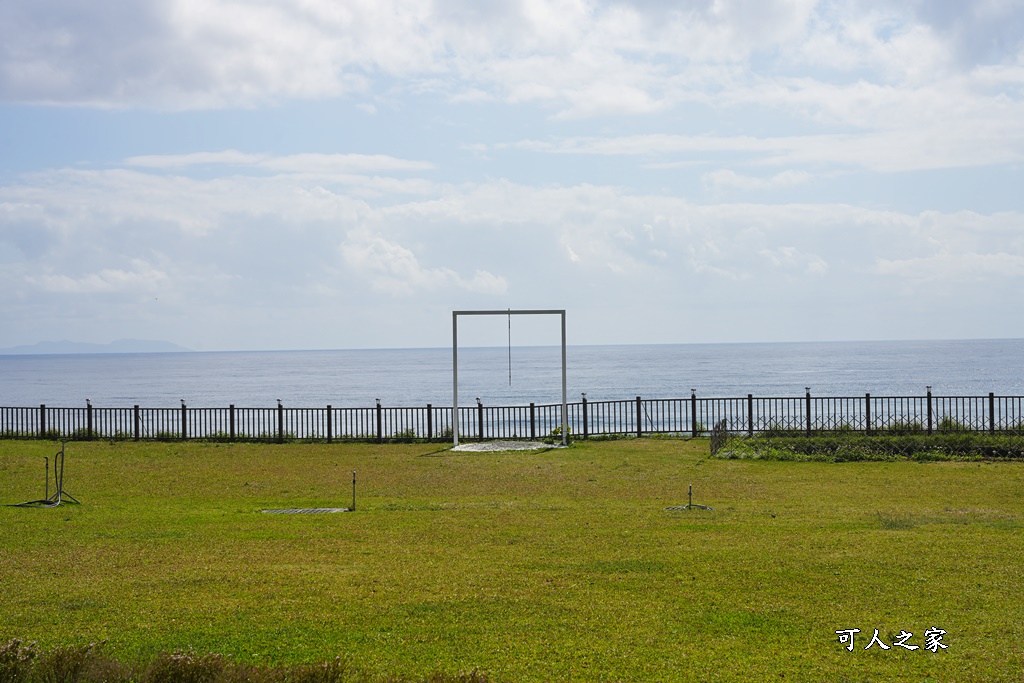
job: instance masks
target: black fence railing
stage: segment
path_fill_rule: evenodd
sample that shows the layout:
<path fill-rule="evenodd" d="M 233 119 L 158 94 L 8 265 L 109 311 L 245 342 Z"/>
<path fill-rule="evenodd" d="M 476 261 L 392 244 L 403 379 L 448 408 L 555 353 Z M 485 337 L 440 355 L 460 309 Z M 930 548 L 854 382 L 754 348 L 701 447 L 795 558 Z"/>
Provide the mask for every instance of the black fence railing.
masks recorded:
<path fill-rule="evenodd" d="M 1024 396 L 934 396 L 929 392 L 923 396 L 813 397 L 809 391 L 802 397 L 765 397 L 705 398 L 691 394 L 689 398 L 594 401 L 567 403 L 567 422 L 572 438 L 614 435 L 638 437 L 653 434 L 703 435 L 724 421 L 725 429 L 733 433 L 785 433 L 910 431 L 925 433 L 959 431 L 1024 434 Z M 183 439 L 258 440 L 382 441 L 400 439 L 451 440 L 454 420 L 451 407 L 419 407 L 289 408 L 280 404 L 274 408 L 194 408 L 183 404 L 176 408 L 104 408 L 88 404 L 84 407 L 0 407 L 0 438 L 179 440 Z M 460 439 L 533 439 L 560 435 L 562 404 L 530 404 L 526 406 L 459 406 L 456 417 Z"/>

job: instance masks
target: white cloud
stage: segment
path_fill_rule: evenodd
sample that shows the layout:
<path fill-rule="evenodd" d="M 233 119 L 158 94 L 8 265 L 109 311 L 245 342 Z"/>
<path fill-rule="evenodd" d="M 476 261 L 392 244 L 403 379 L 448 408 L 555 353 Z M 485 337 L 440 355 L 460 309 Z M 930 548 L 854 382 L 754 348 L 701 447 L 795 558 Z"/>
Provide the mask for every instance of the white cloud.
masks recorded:
<path fill-rule="evenodd" d="M 340 248 L 345 261 L 357 271 L 369 275 L 375 288 L 393 295 L 410 296 L 453 287 L 473 292 L 492 295 L 504 294 L 507 289 L 505 278 L 483 270 L 476 270 L 472 277 L 465 278 L 449 267 L 423 268 L 412 251 L 392 241 L 364 230 L 351 231 Z"/>
<path fill-rule="evenodd" d="M 205 165 L 220 166 L 238 166 L 297 173 L 338 175 L 374 172 L 416 171 L 430 170 L 435 166 L 428 162 L 401 159 L 385 155 L 343 154 L 330 154 L 312 153 L 277 156 L 243 153 L 232 149 L 219 152 L 204 152 L 169 155 L 151 155 L 131 157 L 125 160 L 126 165 L 146 168 L 179 169 Z"/>
<path fill-rule="evenodd" d="M 307 153 L 267 159 L 258 164 L 263 168 L 282 171 L 321 174 L 351 174 L 408 171 L 422 171 L 434 169 L 434 164 L 427 162 L 407 160 L 384 155 L 338 154 L 321 154 Z"/>
<path fill-rule="evenodd" d="M 218 152 L 203 152 L 168 155 L 146 155 L 131 157 L 125 160 L 125 164 L 129 166 L 160 169 L 183 168 L 204 165 L 252 166 L 258 164 L 266 159 L 266 155 L 243 153 L 236 150 L 225 150 Z"/>
<path fill-rule="evenodd" d="M 29 275 L 25 279 L 29 284 L 37 285 L 45 292 L 72 294 L 121 293 L 135 295 L 153 293 L 165 285 L 168 278 L 168 274 L 138 258 L 131 261 L 131 269 L 113 268 L 104 268 L 96 272 L 88 273 L 75 277 L 60 273 L 48 273 L 37 276 Z"/>
<path fill-rule="evenodd" d="M 1008 164 L 1024 161 L 1024 126 L 1012 117 L 1024 115 L 1024 103 L 1007 107 L 984 118 L 968 118 L 947 126 L 936 125 L 871 132 L 770 137 L 654 134 L 599 138 L 567 138 L 555 141 L 524 140 L 507 146 L 537 152 L 564 154 L 683 158 L 677 162 L 647 163 L 649 168 L 676 168 L 692 164 L 694 159 L 706 159 L 708 155 L 729 153 L 746 155 L 747 163 L 767 165 L 835 165 L 864 168 L 880 172 L 893 172 Z M 748 178 L 716 172 L 707 177 L 712 185 L 755 186 Z M 775 176 L 775 185 L 794 184 L 803 177 L 796 170 Z"/>
<path fill-rule="evenodd" d="M 783 246 L 773 249 L 764 249 L 760 252 L 775 268 L 800 272 L 810 275 L 823 276 L 828 270 L 828 264 L 819 256 L 815 254 L 808 254 L 795 247 L 789 246 Z"/>
<path fill-rule="evenodd" d="M 874 269 L 878 274 L 918 282 L 940 282 L 948 285 L 952 282 L 961 282 L 1020 281 L 1024 276 L 1024 253 L 1011 253 L 999 252 L 995 253 L 959 252 L 953 253 L 943 249 L 940 253 L 924 255 L 916 258 L 894 259 L 879 258 Z"/>
<path fill-rule="evenodd" d="M 729 169 L 720 169 L 704 175 L 704 182 L 715 191 L 725 191 L 733 188 L 741 190 L 767 190 L 793 187 L 810 182 L 813 178 L 812 174 L 803 171 L 787 170 L 766 178 L 739 174 Z"/>
<path fill-rule="evenodd" d="M 656 112 L 683 102 L 710 101 L 726 104 L 746 99 L 778 82 L 789 90 L 816 90 L 816 84 L 846 83 L 851 75 L 881 85 L 937 85 L 982 65 L 1015 64 L 1020 53 L 1019 31 L 1024 11 L 1019 5 L 962 3 L 939 18 L 919 8 L 870 2 L 853 4 L 821 0 L 723 0 L 664 4 L 652 2 L 600 2 L 596 0 L 524 0 L 478 5 L 461 1 L 369 0 L 240 3 L 234 0 L 182 0 L 100 3 L 78 8 L 63 0 L 41 0 L 31 3 L 7 3 L 0 12 L 0 95 L 8 101 L 72 103 L 106 107 L 143 106 L 177 109 L 256 105 L 271 100 L 346 96 L 399 87 L 413 92 L 427 86 L 454 98 L 494 97 L 511 102 L 537 102 L 549 105 L 563 117 Z M 985 46 L 985 33 L 997 39 Z M 800 107 L 799 96 L 789 106 Z"/>
<path fill-rule="evenodd" d="M 143 320 L 248 347 L 337 344 L 306 337 L 309 318 L 324 322 L 321 340 L 380 333 L 348 344 L 386 343 L 386 331 L 455 306 L 562 301 L 600 320 L 605 311 L 638 310 L 636 332 L 615 324 L 613 332 L 647 342 L 676 323 L 672 314 L 702 312 L 708 330 L 748 316 L 793 338 L 800 338 L 807 302 L 827 300 L 860 337 L 871 324 L 880 305 L 913 337 L 914 311 L 926 295 L 941 291 L 949 310 L 977 313 L 982 290 L 999 286 L 1016 297 L 1024 240 L 1021 202 L 1013 192 L 1024 158 L 1024 7 L 1017 1 L 751 0 L 260 0 L 113 0 L 97 3 L 37 0 L 0 3 L 0 119 L 15 132 L 0 189 L 0 287 L 10 295 L 0 305 L 0 336 L 72 320 L 115 326 Z M 375 322 L 343 334 L 335 316 Z M 82 113 L 81 107 L 160 110 Z M 279 323 L 260 328 L 267 310 Z"/>
<path fill-rule="evenodd" d="M 670 194 L 590 184 L 532 186 L 505 181 L 444 184 L 422 180 L 425 195 L 386 193 L 376 197 L 352 194 L 359 184 L 329 189 L 299 173 L 188 178 L 166 174 L 159 164 L 151 168 L 55 171 L 24 176 L 19 183 L 0 186 L 0 246 L 14 243 L 18 258 L 0 262 L 0 287 L 9 294 L 0 308 L 5 321 L 0 346 L 22 342 L 13 331 L 80 320 L 83 326 L 100 315 L 113 335 L 127 336 L 142 321 L 167 326 L 166 338 L 194 347 L 275 348 L 388 344 L 383 334 L 404 334 L 384 319 L 440 331 L 410 344 L 444 343 L 443 311 L 461 307 L 550 306 L 553 298 L 582 318 L 607 319 L 608 311 L 637 311 L 636 340 L 664 339 L 698 309 L 712 333 L 740 310 L 759 338 L 822 338 L 799 313 L 816 300 L 849 307 L 849 328 L 832 328 L 832 338 L 852 335 L 856 324 L 870 325 L 877 311 L 888 311 L 904 327 L 862 334 L 913 337 L 916 318 L 897 311 L 917 309 L 922 281 L 942 297 L 952 327 L 958 312 L 1009 305 L 983 296 L 992 290 L 1016 292 L 1024 267 L 1024 213 L 936 212 L 911 213 L 832 203 L 697 203 Z M 597 322 L 585 337 L 594 343 L 623 339 L 618 325 L 603 333 Z M 309 337 L 305 325 L 324 319 L 322 336 Z M 268 316 L 287 323 L 258 327 L 251 320 Z M 352 320 L 375 320 L 374 325 L 350 325 Z"/>

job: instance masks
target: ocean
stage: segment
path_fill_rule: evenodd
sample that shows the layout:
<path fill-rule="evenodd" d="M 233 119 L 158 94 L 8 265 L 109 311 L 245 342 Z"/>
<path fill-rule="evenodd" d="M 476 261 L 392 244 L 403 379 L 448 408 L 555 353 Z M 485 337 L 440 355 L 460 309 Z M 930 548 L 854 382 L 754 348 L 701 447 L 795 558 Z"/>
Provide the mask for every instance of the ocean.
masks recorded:
<path fill-rule="evenodd" d="M 802 396 L 808 386 L 815 396 L 921 396 L 930 385 L 934 395 L 1024 395 L 1024 339 L 993 340 L 570 346 L 567 351 L 568 401 L 578 401 L 584 391 L 590 401 L 688 397 L 692 388 L 700 397 L 773 396 Z M 191 407 L 272 407 L 280 399 L 286 407 L 371 407 L 378 398 L 384 406 L 452 405 L 452 349 L 415 349 L 0 356 L 0 406 L 82 407 L 88 398 L 97 407 L 176 407 L 183 400 Z M 561 351 L 557 346 L 511 348 L 485 348 L 459 348 L 459 405 L 474 405 L 478 396 L 485 406 L 557 403 L 561 401 Z"/>

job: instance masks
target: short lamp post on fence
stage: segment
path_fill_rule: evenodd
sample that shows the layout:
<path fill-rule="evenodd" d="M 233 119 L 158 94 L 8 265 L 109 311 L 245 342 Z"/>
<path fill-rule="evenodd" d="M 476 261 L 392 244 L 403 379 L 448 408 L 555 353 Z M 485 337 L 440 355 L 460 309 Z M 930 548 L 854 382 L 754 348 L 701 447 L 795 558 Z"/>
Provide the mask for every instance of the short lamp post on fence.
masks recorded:
<path fill-rule="evenodd" d="M 988 428 L 990 434 L 995 434 L 996 427 L 995 402 L 994 392 L 989 392 L 988 397 L 988 401 L 989 423 Z"/>
<path fill-rule="evenodd" d="M 754 433 L 754 419 L 753 396 L 750 392 L 747 395 L 747 417 L 748 437 L 753 437 Z"/>
<path fill-rule="evenodd" d="M 181 438 L 183 441 L 187 439 L 187 408 L 186 404 L 185 399 L 181 398 Z"/>
<path fill-rule="evenodd" d="M 805 387 L 805 401 L 806 423 L 806 435 L 811 437 L 812 425 L 811 400 L 810 387 Z"/>
<path fill-rule="evenodd" d="M 637 396 L 635 400 L 636 402 L 636 437 L 641 439 L 642 435 L 642 400 L 641 396 Z"/>
<path fill-rule="evenodd" d="M 383 429 L 382 408 L 380 398 L 375 398 L 376 408 L 376 435 L 378 444 L 383 442 Z"/>
<path fill-rule="evenodd" d="M 93 409 L 90 398 L 86 398 L 87 408 L 87 437 L 90 441 L 93 437 Z"/>
<path fill-rule="evenodd" d="M 589 431 L 588 420 L 588 405 L 586 396 L 586 392 L 581 392 L 582 402 L 582 423 L 583 437 L 584 439 L 588 438 Z"/>
<path fill-rule="evenodd" d="M 333 439 L 332 405 L 328 404 L 326 407 L 325 419 L 326 435 L 326 440 L 328 444 L 332 443 Z"/>
<path fill-rule="evenodd" d="M 478 418 L 478 438 L 482 441 L 484 438 L 484 414 L 483 409 L 482 402 L 480 397 L 476 397 L 477 408 Z"/>
<path fill-rule="evenodd" d="M 277 399 L 277 443 L 283 443 L 283 405 L 281 399 Z"/>
<path fill-rule="evenodd" d="M 864 417 L 865 435 L 871 435 L 872 431 L 871 404 L 871 396 L 870 392 L 865 392 L 865 410 L 864 412 L 865 418 Z"/>
<path fill-rule="evenodd" d="M 932 394 L 932 385 L 926 385 L 927 411 L 927 434 L 930 436 L 933 432 L 933 417 Z"/>
<path fill-rule="evenodd" d="M 696 390 L 691 387 L 691 437 L 695 438 L 699 436 L 699 431 L 697 417 L 697 403 Z"/>

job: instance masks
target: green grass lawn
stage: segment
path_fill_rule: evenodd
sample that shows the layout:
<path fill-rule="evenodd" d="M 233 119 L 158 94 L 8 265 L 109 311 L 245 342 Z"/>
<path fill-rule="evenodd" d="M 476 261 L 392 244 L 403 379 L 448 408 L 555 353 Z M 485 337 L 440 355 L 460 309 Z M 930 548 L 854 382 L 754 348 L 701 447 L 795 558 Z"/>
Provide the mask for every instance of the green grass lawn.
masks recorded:
<path fill-rule="evenodd" d="M 129 662 L 179 648 L 229 655 L 234 661 L 267 664 L 310 663 L 342 656 L 372 676 L 416 676 L 481 668 L 494 681 L 1020 681 L 1024 676 L 1024 463 L 952 462 L 780 462 L 709 459 L 707 440 L 645 439 L 576 443 L 567 450 L 511 454 L 452 453 L 437 445 L 125 443 L 69 443 L 65 487 L 84 504 L 48 509 L 0 508 L 0 640 L 36 640 L 44 648 L 106 640 L 105 653 Z M 43 457 L 59 449 L 53 442 L 0 441 L 0 503 L 13 503 L 43 497 Z M 349 506 L 352 470 L 358 471 L 358 511 L 323 515 L 269 515 L 262 508 Z M 921 650 L 865 648 L 876 628 L 887 646 L 904 630 Z M 925 651 L 925 630 L 943 628 L 945 650 Z M 688 484 L 711 511 L 664 509 L 685 504 Z M 852 653 L 839 643 L 836 630 L 859 628 Z"/>

